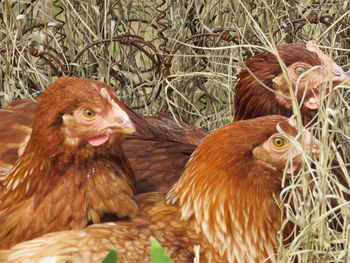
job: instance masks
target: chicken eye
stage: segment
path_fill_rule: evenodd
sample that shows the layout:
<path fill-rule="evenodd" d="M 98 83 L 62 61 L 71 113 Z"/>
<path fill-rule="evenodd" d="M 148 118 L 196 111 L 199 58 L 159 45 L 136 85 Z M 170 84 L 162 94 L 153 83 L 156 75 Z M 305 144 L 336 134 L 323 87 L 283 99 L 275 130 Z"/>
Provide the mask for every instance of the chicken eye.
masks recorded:
<path fill-rule="evenodd" d="M 287 139 L 284 139 L 286 138 L 279 136 L 277 136 L 273 138 L 272 141 L 273 146 L 278 149 L 284 148 L 287 144 L 288 143 Z"/>
<path fill-rule="evenodd" d="M 298 76 L 299 76 L 304 73 L 308 70 L 306 67 L 302 66 L 298 66 L 294 68 L 294 73 Z"/>
<path fill-rule="evenodd" d="M 83 117 L 88 120 L 92 120 L 95 116 L 96 115 L 95 111 L 94 111 L 90 109 L 84 109 L 83 112 Z"/>

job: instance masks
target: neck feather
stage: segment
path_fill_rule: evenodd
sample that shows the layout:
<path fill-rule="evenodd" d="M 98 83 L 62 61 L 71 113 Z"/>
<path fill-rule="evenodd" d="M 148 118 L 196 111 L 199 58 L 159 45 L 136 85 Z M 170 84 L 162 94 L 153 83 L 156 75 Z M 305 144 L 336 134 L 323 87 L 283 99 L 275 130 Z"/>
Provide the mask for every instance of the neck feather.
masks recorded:
<path fill-rule="evenodd" d="M 288 107 L 280 103 L 277 98 L 275 93 L 271 90 L 269 90 L 256 80 L 254 78 L 248 71 L 243 71 L 240 77 L 240 80 L 236 88 L 235 109 L 234 120 L 242 120 L 255 118 L 270 115 L 279 115 L 287 117 L 291 117 L 294 113 L 292 107 Z M 314 117 L 316 113 L 303 107 L 301 109 L 304 125 L 310 122 Z M 267 78 L 270 76 L 268 74 L 261 76 L 257 76 L 258 79 L 268 87 L 272 88 L 272 80 Z"/>
<path fill-rule="evenodd" d="M 278 199 L 278 187 L 272 188 L 267 182 L 271 177 L 271 171 L 263 167 L 257 167 L 257 164 L 246 162 L 240 167 L 235 165 L 227 170 L 210 170 L 204 162 L 198 162 L 196 154 L 194 154 L 183 176 L 168 194 L 167 198 L 168 202 L 179 206 L 182 220 L 195 220 L 199 229 L 206 237 L 220 255 L 226 257 L 228 262 L 235 263 L 253 263 L 262 261 L 268 257 L 272 257 L 269 262 L 273 262 L 277 244 L 277 233 L 281 226 L 280 210 L 275 202 L 275 194 Z M 274 174 L 279 179 L 279 175 Z M 239 175 L 235 174 L 239 171 Z"/>
<path fill-rule="evenodd" d="M 263 116 L 270 115 L 280 115 L 288 117 L 292 116 L 293 114 L 292 108 L 288 108 L 285 106 L 280 104 L 276 97 L 276 95 L 273 91 L 269 90 L 256 81 L 253 76 L 251 76 L 247 71 L 243 73 L 242 72 L 239 84 L 237 85 L 235 103 L 236 107 L 235 116 L 235 120 L 239 120 L 250 119 Z M 272 81 L 263 81 L 268 87 L 272 88 Z"/>
<path fill-rule="evenodd" d="M 35 238 L 45 233 L 69 229 L 84 228 L 89 222 L 100 223 L 102 217 L 106 214 L 111 214 L 117 217 L 135 217 L 137 210 L 137 206 L 134 200 L 133 181 L 132 171 L 124 161 L 122 156 L 113 156 L 113 161 L 103 156 L 88 160 L 70 162 L 64 170 L 58 169 L 51 156 L 41 155 L 40 152 L 30 151 L 31 147 L 27 147 L 14 168 L 7 174 L 0 178 L 0 184 L 4 185 L 0 193 L 0 223 L 1 227 L 0 236 L 1 243 L 0 248 L 8 248 L 19 242 Z"/>
<path fill-rule="evenodd" d="M 94 154 L 83 149 L 75 152 L 63 147 L 65 152 L 49 155 L 47 151 L 34 140 L 29 141 L 22 155 L 18 160 L 12 170 L 0 177 L 0 184 L 2 184 L 4 189 L 0 194 L 0 199 L 6 200 L 6 195 L 18 201 L 34 198 L 33 209 L 37 208 L 45 198 L 60 188 L 63 182 L 68 183 L 80 190 L 76 192 L 77 197 L 80 194 L 84 195 L 88 206 L 93 208 L 98 201 L 98 199 L 88 198 L 89 194 L 85 195 L 84 190 L 90 193 L 95 192 L 99 198 L 106 195 L 103 188 L 105 188 L 105 192 L 112 193 L 116 195 L 108 197 L 110 204 L 125 199 L 133 203 L 134 187 L 135 181 L 133 172 L 122 150 L 116 150 L 108 156 L 104 153 Z M 105 208 L 106 212 L 112 212 L 122 217 L 135 214 L 135 205 L 132 203 L 132 209 L 123 209 L 121 204 L 112 208 Z M 108 180 L 111 182 L 107 185 Z"/>

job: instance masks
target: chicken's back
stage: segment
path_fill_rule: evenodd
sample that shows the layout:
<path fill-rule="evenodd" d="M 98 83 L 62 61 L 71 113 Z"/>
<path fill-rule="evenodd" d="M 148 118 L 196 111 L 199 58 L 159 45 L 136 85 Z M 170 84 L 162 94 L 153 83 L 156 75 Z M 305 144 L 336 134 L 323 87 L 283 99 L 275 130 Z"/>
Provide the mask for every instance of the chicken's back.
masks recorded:
<path fill-rule="evenodd" d="M 134 170 L 136 178 L 136 189 L 137 193 L 141 193 L 153 191 L 167 191 L 178 179 L 182 173 L 189 158 L 196 148 L 201 140 L 208 134 L 208 132 L 185 123 L 178 123 L 170 116 L 163 114 L 159 114 L 156 116 L 143 117 L 129 109 L 128 114 L 135 125 L 137 131 L 136 134 L 129 136 L 123 145 L 124 151 Z"/>
<path fill-rule="evenodd" d="M 25 146 L 29 139 L 31 132 L 31 127 L 33 120 L 34 113 L 36 105 L 33 101 L 29 99 L 25 99 L 12 103 L 5 108 L 0 110 L 0 135 L 0 174 L 8 172 L 13 166 L 23 151 Z"/>
<path fill-rule="evenodd" d="M 8 250 L 0 251 L 0 262 L 38 262 L 44 259 L 51 262 L 100 262 L 112 248 L 118 250 L 118 262 L 151 262 L 151 236 L 155 237 L 164 248 L 174 262 L 192 262 L 195 255 L 194 250 L 195 245 L 200 245 L 201 258 L 201 262 L 207 262 L 208 257 L 216 260 L 213 262 L 221 262 L 217 255 L 211 249 L 206 239 L 195 231 L 193 219 L 185 222 L 180 220 L 180 215 L 177 208 L 164 203 L 165 194 L 161 193 L 148 193 L 135 196 L 140 209 L 140 213 L 138 217 L 132 220 L 119 221 L 115 223 L 99 224 L 93 225 L 81 230 L 64 231 L 51 233 L 31 241 L 20 243 Z"/>

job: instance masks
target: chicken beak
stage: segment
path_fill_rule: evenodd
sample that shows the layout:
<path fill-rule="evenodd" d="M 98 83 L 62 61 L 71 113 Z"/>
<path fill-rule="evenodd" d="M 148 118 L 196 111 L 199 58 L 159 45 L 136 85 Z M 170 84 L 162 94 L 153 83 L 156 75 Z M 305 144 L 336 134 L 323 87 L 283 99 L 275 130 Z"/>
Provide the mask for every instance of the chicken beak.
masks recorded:
<path fill-rule="evenodd" d="M 113 112 L 111 117 L 111 121 L 110 125 L 108 125 L 110 129 L 114 132 L 122 133 L 127 134 L 133 134 L 136 130 L 135 126 L 134 125 L 129 118 L 129 117 L 125 111 L 121 110 L 117 110 Z"/>
<path fill-rule="evenodd" d="M 99 146 L 105 143 L 109 140 L 111 134 L 115 133 L 130 134 L 134 133 L 136 131 L 135 127 L 131 121 L 130 120 L 127 114 L 123 110 L 117 109 L 119 110 L 112 111 L 109 116 L 100 127 L 101 128 L 102 127 L 100 134 L 93 136 L 89 137 L 88 140 L 89 144 L 95 147 Z"/>
<path fill-rule="evenodd" d="M 319 159 L 320 155 L 320 148 L 318 145 L 317 147 L 313 146 L 311 149 L 311 154 L 314 158 Z"/>
<path fill-rule="evenodd" d="M 345 72 L 342 70 L 336 77 L 332 79 L 333 86 L 343 85 L 346 86 L 350 86 L 350 74 Z"/>
<path fill-rule="evenodd" d="M 304 135 L 304 141 L 306 148 L 312 156 L 313 156 L 317 159 L 318 159 L 320 155 L 321 145 L 320 141 L 315 138 L 309 131 L 304 131 L 303 137 Z"/>
<path fill-rule="evenodd" d="M 136 129 L 133 123 L 129 120 L 117 126 L 113 126 L 112 129 L 113 130 L 114 130 L 120 133 L 129 134 L 133 134 L 136 130 Z"/>

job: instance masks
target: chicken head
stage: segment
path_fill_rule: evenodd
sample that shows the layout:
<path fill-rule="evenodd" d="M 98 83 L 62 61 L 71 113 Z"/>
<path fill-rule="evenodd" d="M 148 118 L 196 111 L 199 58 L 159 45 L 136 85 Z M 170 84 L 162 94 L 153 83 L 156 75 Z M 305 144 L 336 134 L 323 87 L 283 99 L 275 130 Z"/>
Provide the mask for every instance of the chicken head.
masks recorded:
<path fill-rule="evenodd" d="M 312 41 L 282 45 L 277 48 L 278 55 L 265 51 L 254 56 L 246 63 L 246 69 L 240 73 L 240 80 L 236 87 L 235 116 L 236 120 L 253 118 L 273 114 L 279 114 L 288 117 L 293 116 L 292 101 L 294 95 L 301 107 L 301 111 L 305 125 L 316 115 L 322 94 L 326 94 L 327 87 L 350 83 L 350 74 L 344 72 L 331 58 L 324 54 L 318 46 Z M 282 64 L 286 67 L 284 71 Z M 324 86 L 325 90 L 321 90 Z"/>

